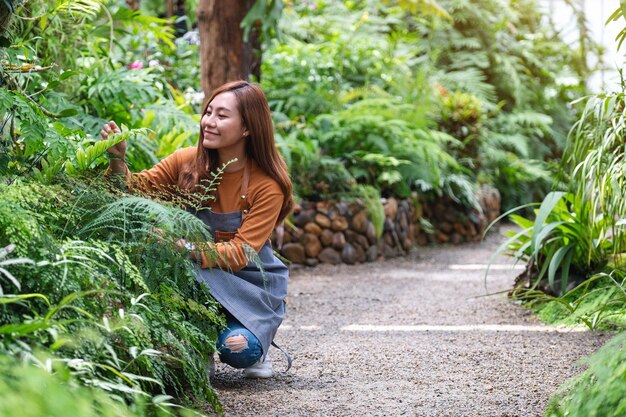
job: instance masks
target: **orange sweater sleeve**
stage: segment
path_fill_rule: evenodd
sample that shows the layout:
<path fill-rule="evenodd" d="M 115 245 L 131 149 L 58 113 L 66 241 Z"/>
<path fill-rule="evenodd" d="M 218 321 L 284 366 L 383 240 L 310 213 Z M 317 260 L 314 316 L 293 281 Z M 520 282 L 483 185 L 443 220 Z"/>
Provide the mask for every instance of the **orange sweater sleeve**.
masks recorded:
<path fill-rule="evenodd" d="M 283 203 L 284 197 L 278 185 L 271 180 L 265 179 L 254 191 L 249 189 L 251 198 L 249 212 L 245 219 L 230 241 L 213 243 L 209 245 L 209 252 L 213 251 L 213 255 L 202 254 L 201 268 L 217 267 L 237 272 L 247 265 L 252 260 L 249 256 L 251 248 L 257 254 L 268 239 L 269 239 L 274 228 Z M 247 255 L 246 246 L 249 247 Z"/>
<path fill-rule="evenodd" d="M 193 162 L 196 154 L 196 147 L 188 147 L 175 152 L 163 159 L 150 169 L 144 170 L 138 173 L 131 173 L 126 165 L 124 173 L 115 174 L 108 170 L 105 174 L 106 177 L 111 177 L 115 175 L 124 175 L 127 190 L 137 190 L 145 193 L 151 196 L 167 199 L 168 194 L 177 194 L 176 188 L 178 183 L 179 177 L 184 167 Z"/>

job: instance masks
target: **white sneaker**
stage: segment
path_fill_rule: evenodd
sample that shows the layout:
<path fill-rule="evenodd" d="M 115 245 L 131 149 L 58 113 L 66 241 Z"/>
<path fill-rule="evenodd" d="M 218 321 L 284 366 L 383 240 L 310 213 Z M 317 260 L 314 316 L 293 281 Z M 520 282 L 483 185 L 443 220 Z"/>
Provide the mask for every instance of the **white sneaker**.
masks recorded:
<path fill-rule="evenodd" d="M 246 378 L 260 378 L 264 379 L 273 377 L 272 361 L 268 353 L 265 358 L 266 359 L 261 359 L 251 366 L 243 370 L 243 376 Z"/>

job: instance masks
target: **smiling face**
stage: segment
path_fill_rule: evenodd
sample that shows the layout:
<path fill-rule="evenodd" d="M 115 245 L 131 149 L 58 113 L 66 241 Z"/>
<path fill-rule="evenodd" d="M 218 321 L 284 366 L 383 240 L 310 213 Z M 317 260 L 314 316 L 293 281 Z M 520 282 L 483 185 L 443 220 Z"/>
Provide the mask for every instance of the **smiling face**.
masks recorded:
<path fill-rule="evenodd" d="M 238 104 L 236 96 L 231 92 L 225 92 L 213 97 L 201 119 L 202 137 L 202 144 L 205 149 L 214 149 L 218 151 L 222 163 L 233 158 L 243 159 L 245 152 L 245 139 L 248 134 L 248 130 L 243 123 L 242 117 L 238 109 Z"/>

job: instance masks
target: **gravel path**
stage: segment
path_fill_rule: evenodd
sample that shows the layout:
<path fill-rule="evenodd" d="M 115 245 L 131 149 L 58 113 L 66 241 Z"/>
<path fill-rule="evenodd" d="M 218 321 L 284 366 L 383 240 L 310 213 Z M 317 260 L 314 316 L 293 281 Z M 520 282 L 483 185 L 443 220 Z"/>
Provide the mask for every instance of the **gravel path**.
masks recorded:
<path fill-rule="evenodd" d="M 526 310 L 509 301 L 502 293 L 485 296 L 484 267 L 503 238 L 501 232 L 493 232 L 487 241 L 477 244 L 420 249 L 406 258 L 352 266 L 322 266 L 292 271 L 287 317 L 275 340 L 289 350 L 294 358 L 292 370 L 284 373 L 286 362 L 279 351 L 271 348 L 276 376 L 269 380 L 245 380 L 239 371 L 219 364 L 213 384 L 228 416 L 435 416 L 541 416 L 551 394 L 564 380 L 580 371 L 575 361 L 600 347 L 607 338 L 604 334 L 550 328 L 542 324 Z M 508 289 L 519 270 L 512 268 L 510 259 L 497 259 L 487 281 L 487 292 L 498 293 Z"/>

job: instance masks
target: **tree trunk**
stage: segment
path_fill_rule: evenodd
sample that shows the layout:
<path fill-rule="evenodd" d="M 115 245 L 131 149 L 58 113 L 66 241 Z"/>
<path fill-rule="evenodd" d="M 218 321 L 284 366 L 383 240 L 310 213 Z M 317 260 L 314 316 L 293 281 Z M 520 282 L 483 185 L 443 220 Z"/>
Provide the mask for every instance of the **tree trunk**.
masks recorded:
<path fill-rule="evenodd" d="M 201 85 L 205 95 L 209 96 L 212 90 L 227 82 L 242 79 L 249 79 L 250 74 L 259 75 L 260 49 L 258 53 L 254 50 L 253 45 L 258 43 L 256 33 L 251 33 L 249 42 L 244 42 L 242 29 L 240 23 L 254 4 L 256 0 L 241 0 L 234 2 L 229 2 L 221 0 L 199 0 L 197 12 L 198 27 L 200 38 L 200 51 Z"/>
<path fill-rule="evenodd" d="M 140 0 L 126 0 L 126 2 L 128 6 L 131 10 L 139 10 L 140 6 Z"/>
<path fill-rule="evenodd" d="M 166 0 L 166 18 L 172 18 L 174 15 L 174 0 Z"/>

